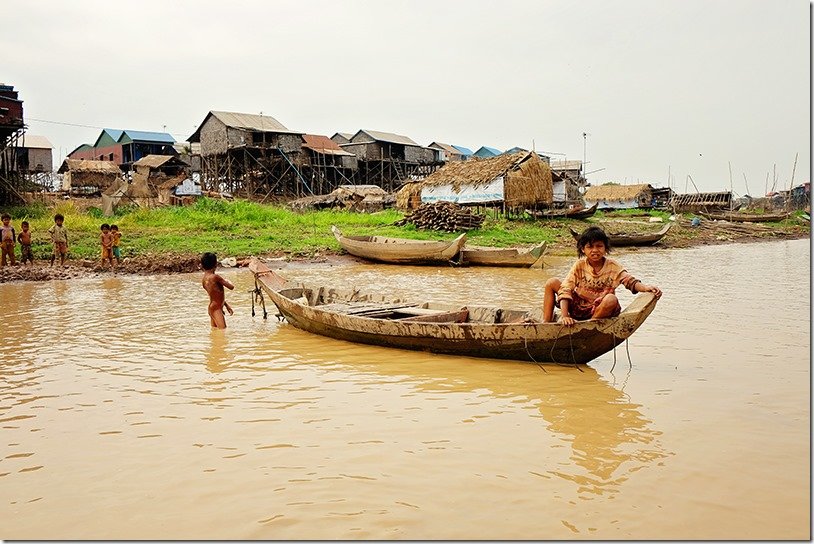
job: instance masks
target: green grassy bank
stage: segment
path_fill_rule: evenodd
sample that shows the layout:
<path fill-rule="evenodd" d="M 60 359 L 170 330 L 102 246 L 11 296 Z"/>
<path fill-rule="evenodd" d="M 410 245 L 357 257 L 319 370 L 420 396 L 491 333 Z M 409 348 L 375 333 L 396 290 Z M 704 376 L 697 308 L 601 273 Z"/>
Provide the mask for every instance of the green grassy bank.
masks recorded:
<path fill-rule="evenodd" d="M 402 212 L 391 210 L 370 214 L 328 210 L 297 213 L 283 207 L 238 200 L 233 202 L 203 198 L 191 206 L 148 209 L 120 207 L 113 217 L 105 217 L 95 207 L 83 213 L 69 201 L 53 207 L 38 205 L 6 209 L 12 216 L 12 223 L 19 233 L 21 220 L 29 221 L 34 239 L 33 250 L 36 259 L 50 258 L 52 248 L 47 230 L 53 223 L 53 214 L 62 212 L 68 232 L 71 258 L 98 258 L 100 245 L 99 239 L 101 223 L 117 224 L 122 234 L 121 248 L 123 257 L 151 254 L 196 254 L 214 250 L 220 257 L 231 256 L 237 257 L 283 252 L 296 256 L 308 256 L 318 252 L 341 250 L 330 230 L 330 225 L 337 225 L 346 234 L 372 234 L 417 239 L 453 239 L 454 233 L 416 230 L 412 225 L 397 227 L 391 224 L 404 216 Z M 496 246 L 529 245 L 543 241 L 568 247 L 572 244 L 567 228 L 571 224 L 581 230 L 586 222 L 561 220 L 550 221 L 514 220 L 487 218 L 482 227 L 468 232 L 468 240 L 471 244 Z M 601 221 L 610 217 L 647 220 L 647 216 L 669 217 L 669 213 L 658 211 L 627 210 L 605 214 L 598 212 L 590 221 Z"/>

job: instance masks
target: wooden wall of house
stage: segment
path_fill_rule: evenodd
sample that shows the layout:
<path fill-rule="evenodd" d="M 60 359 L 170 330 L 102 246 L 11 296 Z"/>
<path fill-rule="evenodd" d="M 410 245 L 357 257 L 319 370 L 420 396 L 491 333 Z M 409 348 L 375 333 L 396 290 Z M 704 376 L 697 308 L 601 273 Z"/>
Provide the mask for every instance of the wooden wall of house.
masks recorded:
<path fill-rule="evenodd" d="M 436 153 L 434 149 L 412 146 L 405 146 L 405 160 L 408 162 L 413 162 L 421 164 L 432 164 L 439 161 L 436 160 Z"/>
<path fill-rule="evenodd" d="M 200 128 L 201 156 L 207 156 L 226 153 L 229 145 L 226 125 L 215 116 L 211 114 Z M 239 134 L 237 139 L 239 140 Z"/>

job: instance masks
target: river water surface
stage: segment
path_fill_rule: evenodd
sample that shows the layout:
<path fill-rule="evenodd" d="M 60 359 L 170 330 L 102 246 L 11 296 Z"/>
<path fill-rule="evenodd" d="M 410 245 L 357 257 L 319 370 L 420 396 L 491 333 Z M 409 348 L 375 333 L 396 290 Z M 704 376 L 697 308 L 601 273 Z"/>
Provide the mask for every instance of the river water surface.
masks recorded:
<path fill-rule="evenodd" d="M 224 272 L 238 287 L 226 296 L 236 311 L 226 331 L 211 331 L 199 275 L 120 277 L 0 285 L 0 434 L 0 539 L 810 539 L 810 241 L 799 240 L 666 251 L 640 251 L 617 255 L 633 274 L 662 288 L 665 296 L 631 340 L 581 369 L 438 355 L 358 345 L 311 335 L 273 318 L 251 317 L 252 275 L 244 269 Z M 544 280 L 566 272 L 572 260 L 551 258 L 545 270 L 446 269 L 369 265 L 300 265 L 282 270 L 287 277 L 334 285 L 397 290 L 399 295 L 530 308 L 541 301 Z M 621 289 L 623 305 L 633 296 Z"/>

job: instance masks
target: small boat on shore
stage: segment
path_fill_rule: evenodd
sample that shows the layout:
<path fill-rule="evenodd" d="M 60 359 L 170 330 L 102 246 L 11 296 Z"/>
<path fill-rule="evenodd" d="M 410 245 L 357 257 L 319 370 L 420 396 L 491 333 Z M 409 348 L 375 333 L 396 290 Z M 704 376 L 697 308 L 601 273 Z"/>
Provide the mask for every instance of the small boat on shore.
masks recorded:
<path fill-rule="evenodd" d="M 543 256 L 547 248 L 547 242 L 542 242 L 530 248 L 502 248 L 465 245 L 460 252 L 458 264 L 462 266 L 482 266 L 505 267 L 533 268 L 538 269 L 543 268 Z"/>
<path fill-rule="evenodd" d="M 699 211 L 698 214 L 708 219 L 717 220 L 724 220 L 732 222 L 778 222 L 789 218 L 791 214 L 787 213 L 761 214 L 751 214 L 740 212 L 709 212 Z"/>
<path fill-rule="evenodd" d="M 374 261 L 395 264 L 438 264 L 449 263 L 452 258 L 459 253 L 465 242 L 466 232 L 451 241 L 426 241 L 384 237 L 380 236 L 346 236 L 334 225 L 331 229 L 336 239 L 345 251 L 355 256 Z"/>
<path fill-rule="evenodd" d="M 336 339 L 379 346 L 466 356 L 527 361 L 538 363 L 584 364 L 609 351 L 629 337 L 639 328 L 656 306 L 658 299 L 651 293 L 641 293 L 615 318 L 581 321 L 569 327 L 556 323 L 526 322 L 539 316 L 539 309 L 532 311 L 487 306 L 447 304 L 431 302 L 410 302 L 397 297 L 321 286 L 308 286 L 288 281 L 254 257 L 249 265 L 258 288 L 268 295 L 286 321 L 298 329 Z"/>
<path fill-rule="evenodd" d="M 596 211 L 599 203 L 595 203 L 594 205 L 588 208 L 582 207 L 582 206 L 573 208 L 561 209 L 537 210 L 525 210 L 528 214 L 538 219 L 554 219 L 558 218 L 579 219 L 583 219 L 592 216 Z"/>
<path fill-rule="evenodd" d="M 656 243 L 664 237 L 673 225 L 673 222 L 669 222 L 661 229 L 654 233 L 613 233 L 607 232 L 611 247 L 638 246 L 651 245 Z M 580 233 L 570 227 L 568 227 L 575 241 L 579 239 Z"/>

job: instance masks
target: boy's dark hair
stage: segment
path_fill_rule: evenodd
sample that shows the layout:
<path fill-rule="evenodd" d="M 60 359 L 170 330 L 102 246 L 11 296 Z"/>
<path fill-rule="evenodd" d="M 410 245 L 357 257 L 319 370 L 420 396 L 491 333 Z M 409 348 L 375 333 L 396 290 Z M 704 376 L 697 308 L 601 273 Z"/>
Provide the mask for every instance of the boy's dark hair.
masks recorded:
<path fill-rule="evenodd" d="M 21 224 L 22 227 L 29 226 L 29 222 L 27 221 L 22 221 Z"/>
<path fill-rule="evenodd" d="M 11 219 L 11 216 L 7 213 L 3 213 L 1 217 L 0 215 L 0 219 L 4 220 L 7 219 Z"/>
<path fill-rule="evenodd" d="M 215 253 L 207 252 L 202 255 L 201 261 L 201 265 L 204 270 L 214 270 L 217 265 L 217 257 Z"/>
<path fill-rule="evenodd" d="M 62 214 L 58 213 L 54 215 L 54 220 L 64 220 L 64 216 Z"/>
<path fill-rule="evenodd" d="M 110 225 L 106 223 L 103 223 L 100 228 L 100 230 L 110 229 Z"/>
<path fill-rule="evenodd" d="M 111 224 L 110 227 L 111 230 L 118 230 L 118 226 L 115 224 Z"/>
<path fill-rule="evenodd" d="M 577 242 L 577 250 L 578 256 L 582 256 L 584 253 L 584 247 L 599 241 L 605 245 L 606 253 L 610 253 L 611 249 L 609 239 L 603 229 L 597 226 L 591 226 L 584 230 Z"/>

